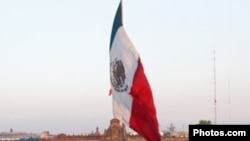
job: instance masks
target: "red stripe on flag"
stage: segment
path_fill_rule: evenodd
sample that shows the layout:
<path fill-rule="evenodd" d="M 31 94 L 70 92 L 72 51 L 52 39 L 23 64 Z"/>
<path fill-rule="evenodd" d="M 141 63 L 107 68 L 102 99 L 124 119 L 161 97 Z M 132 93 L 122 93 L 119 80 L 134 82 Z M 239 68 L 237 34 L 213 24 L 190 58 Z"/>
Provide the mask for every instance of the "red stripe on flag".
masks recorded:
<path fill-rule="evenodd" d="M 109 92 L 109 96 L 112 95 L 112 88 L 110 88 Z"/>
<path fill-rule="evenodd" d="M 138 61 L 138 67 L 135 73 L 133 83 L 132 85 L 130 94 L 133 98 L 130 121 L 130 127 L 139 133 L 139 134 L 147 139 L 147 141 L 160 141 L 160 135 L 158 125 L 158 121 L 156 117 L 156 111 L 153 98 L 151 89 L 145 74 L 144 75 L 144 70 L 140 58 Z"/>

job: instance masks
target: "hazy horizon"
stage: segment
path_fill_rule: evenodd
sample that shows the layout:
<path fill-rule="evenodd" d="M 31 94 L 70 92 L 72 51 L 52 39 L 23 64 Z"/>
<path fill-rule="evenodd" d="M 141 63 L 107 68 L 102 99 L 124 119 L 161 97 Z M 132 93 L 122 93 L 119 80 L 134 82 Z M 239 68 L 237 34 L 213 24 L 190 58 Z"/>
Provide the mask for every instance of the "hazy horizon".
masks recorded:
<path fill-rule="evenodd" d="M 53 134 L 63 133 L 70 134 L 77 134 L 94 131 L 98 127 L 101 132 L 108 128 L 110 121 L 113 117 L 112 110 L 112 97 L 108 95 L 110 87 L 109 70 L 109 45 L 111 30 L 115 13 L 120 1 L 116 0 L 107 1 L 53 0 L 34 1 L 30 0 L 9 0 L 0 2 L 0 116 L 0 132 L 10 131 L 11 127 L 15 131 L 36 132 L 49 131 Z M 197 124 L 201 119 L 215 121 L 214 108 L 214 56 L 213 51 L 215 50 L 217 116 L 216 117 L 217 124 L 250 124 L 250 101 L 250 54 L 250 1 L 242 0 L 235 1 L 231 0 L 188 1 L 182 0 L 173 1 L 167 0 L 160 0 L 156 1 L 123 1 L 123 15 L 124 27 L 129 37 L 140 54 L 141 60 L 152 90 L 158 118 L 161 130 L 166 130 L 172 123 L 179 130 L 187 130 L 189 124 Z"/>

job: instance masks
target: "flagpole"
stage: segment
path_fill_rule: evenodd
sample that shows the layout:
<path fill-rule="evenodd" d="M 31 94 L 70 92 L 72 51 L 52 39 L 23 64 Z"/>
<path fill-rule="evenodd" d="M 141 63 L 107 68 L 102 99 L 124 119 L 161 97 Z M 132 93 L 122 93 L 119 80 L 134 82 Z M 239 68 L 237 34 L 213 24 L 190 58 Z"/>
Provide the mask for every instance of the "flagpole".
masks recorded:
<path fill-rule="evenodd" d="M 122 136 L 122 140 L 125 141 L 126 141 L 126 129 L 124 128 L 126 128 L 124 123 L 122 123 L 122 129 L 123 131 Z"/>

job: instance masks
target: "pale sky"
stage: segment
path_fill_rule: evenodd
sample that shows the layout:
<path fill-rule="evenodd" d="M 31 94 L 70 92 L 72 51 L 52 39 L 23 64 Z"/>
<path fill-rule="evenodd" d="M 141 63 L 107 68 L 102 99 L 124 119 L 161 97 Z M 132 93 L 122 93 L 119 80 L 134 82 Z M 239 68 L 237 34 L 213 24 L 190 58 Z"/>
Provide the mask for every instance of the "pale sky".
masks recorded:
<path fill-rule="evenodd" d="M 70 134 L 79 134 L 94 131 L 98 125 L 101 132 L 108 128 L 110 121 L 113 117 L 112 110 L 112 97 L 107 95 L 110 87 L 109 74 L 109 42 L 114 16 L 120 0 L 44 0 L 40 1 L 28 0 L 8 0 L 0 2 L 0 132 L 7 132 L 11 127 L 14 131 L 35 132 L 49 131 L 53 134 L 63 133 Z M 152 89 L 157 112 L 157 116 L 160 124 L 160 130 L 166 130 L 171 123 L 179 130 L 187 130 L 189 124 L 197 124 L 201 119 L 214 121 L 218 124 L 250 124 L 250 1 L 246 0 L 139 0 L 123 0 L 123 13 L 124 27 L 129 37 L 140 54 L 144 69 Z M 216 79 L 216 94 L 214 91 L 214 68 Z M 214 104 L 214 97 L 215 93 L 217 102 L 216 108 Z M 214 55 L 216 58 L 214 66 Z"/>

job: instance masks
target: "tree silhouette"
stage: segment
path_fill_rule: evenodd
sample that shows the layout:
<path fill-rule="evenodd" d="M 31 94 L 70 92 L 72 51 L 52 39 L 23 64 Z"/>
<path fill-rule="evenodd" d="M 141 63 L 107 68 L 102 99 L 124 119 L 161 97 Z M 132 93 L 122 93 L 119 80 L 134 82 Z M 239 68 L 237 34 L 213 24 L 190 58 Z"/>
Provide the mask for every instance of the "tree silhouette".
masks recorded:
<path fill-rule="evenodd" d="M 212 124 L 210 120 L 200 120 L 199 123 L 199 125 L 211 125 Z"/>
<path fill-rule="evenodd" d="M 167 127 L 168 131 L 173 132 L 175 131 L 175 126 L 171 123 L 169 127 Z"/>

